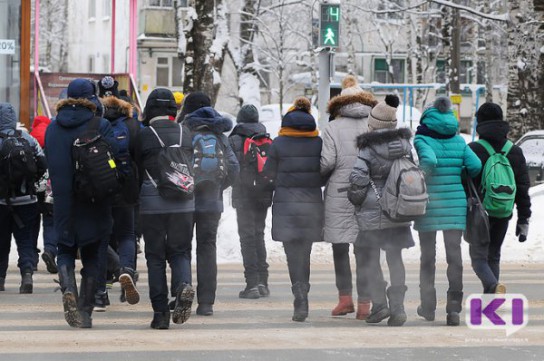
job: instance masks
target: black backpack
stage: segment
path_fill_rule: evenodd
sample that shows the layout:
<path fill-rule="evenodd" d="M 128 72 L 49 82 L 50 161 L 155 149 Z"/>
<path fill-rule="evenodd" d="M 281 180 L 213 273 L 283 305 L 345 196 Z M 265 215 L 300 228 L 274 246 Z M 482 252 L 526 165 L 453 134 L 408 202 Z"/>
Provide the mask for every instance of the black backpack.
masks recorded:
<path fill-rule="evenodd" d="M 146 169 L 146 173 L 149 179 L 158 191 L 160 196 L 165 199 L 172 200 L 177 200 L 192 199 L 194 190 L 194 181 L 192 163 L 183 151 L 182 146 L 182 137 L 183 133 L 182 126 L 179 124 L 180 133 L 179 140 L 179 144 L 175 144 L 167 147 L 154 128 L 150 125 L 149 128 L 154 134 L 158 140 L 161 146 L 157 159 L 157 163 L 159 172 L 157 182 L 153 179 Z"/>
<path fill-rule="evenodd" d="M 5 198 L 8 205 L 10 198 L 22 195 L 30 195 L 34 194 L 35 181 L 37 181 L 38 171 L 34 150 L 27 139 L 24 138 L 20 130 L 16 130 L 13 134 L 9 135 L 0 132 L 0 137 L 2 141 L 0 149 L 0 198 Z"/>
<path fill-rule="evenodd" d="M 72 146 L 72 154 L 74 170 L 73 188 L 74 196 L 78 201 L 86 203 L 100 203 L 105 201 L 116 195 L 121 190 L 121 183 L 116 163 L 114 159 L 110 144 L 103 138 L 99 131 L 100 122 L 101 118 L 95 117 L 89 121 L 87 129 L 82 136 L 76 139 Z"/>

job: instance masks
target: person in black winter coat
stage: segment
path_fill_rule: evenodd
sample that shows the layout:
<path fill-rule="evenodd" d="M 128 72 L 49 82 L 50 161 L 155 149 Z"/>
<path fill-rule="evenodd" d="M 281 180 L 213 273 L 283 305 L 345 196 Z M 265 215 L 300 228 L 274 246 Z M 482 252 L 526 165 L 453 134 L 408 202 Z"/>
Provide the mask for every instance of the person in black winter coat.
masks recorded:
<path fill-rule="evenodd" d="M 133 160 L 135 153 L 136 142 L 140 128 L 139 122 L 132 117 L 133 111 L 131 104 L 111 95 L 103 98 L 102 103 L 104 107 L 104 117 L 111 122 L 115 138 L 119 146 L 119 153 L 117 159 L 117 166 L 123 178 L 123 187 L 120 193 L 114 198 L 112 211 L 113 221 L 112 237 L 107 244 L 103 244 L 102 255 L 104 261 L 107 257 L 107 247 L 109 243 L 117 251 L 119 259 L 119 268 L 114 276 L 119 279 L 124 297 L 129 304 L 135 304 L 139 302 L 140 295 L 135 286 L 136 253 L 135 218 L 135 210 L 139 194 L 139 184 L 137 168 Z M 107 262 L 103 262 L 102 269 L 95 300 L 95 307 L 101 306 L 105 309 L 107 302 L 106 279 L 105 273 Z"/>
<path fill-rule="evenodd" d="M 324 214 L 322 191 L 325 182 L 320 173 L 320 162 L 322 146 L 322 140 L 319 136 L 315 121 L 310 112 L 310 101 L 302 97 L 296 99 L 294 104 L 283 118 L 279 136 L 275 138 L 270 149 L 264 172 L 275 184 L 272 211 L 272 240 L 282 242 L 285 250 L 294 298 L 294 313 L 291 320 L 301 322 L 308 317 L 308 300 L 310 269 L 310 256 L 313 242 L 322 241 L 322 233 Z"/>
<path fill-rule="evenodd" d="M 54 217 L 58 238 L 58 250 L 57 263 L 63 297 L 65 319 L 70 326 L 88 328 L 92 327 L 91 315 L 94 307 L 94 299 L 99 271 L 99 247 L 102 240 L 109 239 L 112 229 L 111 203 L 109 200 L 91 204 L 78 201 L 73 192 L 74 168 L 72 162 L 72 144 L 86 132 L 91 120 L 98 118 L 99 123 L 98 132 L 110 146 L 115 157 L 118 151 L 110 122 L 102 118 L 103 108 L 97 97 L 95 84 L 85 79 L 75 79 L 69 84 L 67 93 L 68 98 L 57 103 L 57 116 L 46 130 L 46 154 L 54 199 Z M 82 263 L 83 263 L 81 286 L 78 299 L 74 272 L 76 255 L 79 248 Z"/>
<path fill-rule="evenodd" d="M 237 124 L 229 136 L 229 142 L 240 164 L 241 169 L 240 174 L 232 189 L 232 201 L 237 213 L 237 221 L 244 267 L 244 274 L 246 282 L 246 288 L 239 293 L 239 298 L 250 298 L 255 299 L 269 296 L 268 281 L 268 264 L 266 260 L 267 254 L 264 237 L 265 222 L 268 210 L 271 204 L 271 192 L 260 186 L 255 187 L 244 183 L 244 176 L 250 177 L 255 173 L 254 169 L 245 170 L 245 168 L 254 168 L 254 164 L 244 164 L 244 144 L 247 139 L 259 134 L 266 134 L 266 127 L 259 120 L 259 114 L 256 107 L 249 104 L 242 107 L 237 116 Z"/>
<path fill-rule="evenodd" d="M 149 295 L 154 313 L 150 328 L 159 329 L 168 329 L 170 321 L 170 310 L 166 272 L 166 261 L 169 265 L 171 270 L 170 294 L 174 297 L 172 321 L 176 323 L 183 323 L 189 318 L 194 295 L 191 271 L 191 247 L 193 232 L 194 196 L 182 200 L 166 198 L 160 195 L 156 185 L 160 174 L 158 159 L 162 148 L 174 145 L 180 145 L 186 159 L 192 162 L 193 156 L 191 133 L 189 129 L 174 122 L 177 109 L 173 95 L 169 89 L 159 88 L 152 91 L 146 102 L 144 122 L 146 127 L 140 131 L 135 152 L 135 159 L 138 165 L 141 185 L 140 196 L 140 209 L 142 230 L 145 241 L 145 254 L 148 270 Z"/>
<path fill-rule="evenodd" d="M 505 218 L 489 217 L 490 229 L 490 244 L 474 244 L 470 246 L 470 254 L 474 271 L 481 281 L 485 293 L 506 293 L 506 287 L 499 282 L 501 249 L 511 217 Z M 530 181 L 523 150 L 514 144 L 507 156 L 515 176 L 516 188 L 515 203 L 517 207 L 517 219 L 516 232 L 519 242 L 526 242 L 529 224 L 529 219 L 531 215 L 531 201 L 529 195 Z M 503 118 L 503 112 L 499 105 L 489 102 L 483 104 L 477 111 L 477 126 L 476 130 L 480 138 L 488 142 L 496 152 L 500 152 L 508 140 L 509 125 Z M 481 143 L 473 142 L 468 145 L 480 159 L 482 163 L 482 171 L 490 155 Z M 473 180 L 477 189 L 481 189 L 482 172 Z M 479 197 L 483 200 L 481 193 Z"/>
<path fill-rule="evenodd" d="M 198 163 L 195 149 L 195 206 L 194 223 L 196 227 L 196 237 L 197 247 L 196 251 L 197 261 L 197 292 L 198 306 L 196 311 L 197 315 L 209 316 L 213 315 L 213 306 L 215 299 L 217 284 L 217 270 L 216 247 L 217 232 L 223 208 L 223 190 L 233 184 L 239 173 L 239 164 L 227 138 L 223 133 L 232 129 L 232 122 L 228 119 L 223 117 L 210 106 L 204 106 L 186 115 L 182 124 L 186 125 L 192 132 L 194 146 L 196 137 L 200 134 L 213 134 L 223 150 L 224 178 L 200 183 L 199 174 L 196 170 Z M 184 107 L 192 108 L 196 107 L 192 102 L 191 93 L 185 100 Z"/>

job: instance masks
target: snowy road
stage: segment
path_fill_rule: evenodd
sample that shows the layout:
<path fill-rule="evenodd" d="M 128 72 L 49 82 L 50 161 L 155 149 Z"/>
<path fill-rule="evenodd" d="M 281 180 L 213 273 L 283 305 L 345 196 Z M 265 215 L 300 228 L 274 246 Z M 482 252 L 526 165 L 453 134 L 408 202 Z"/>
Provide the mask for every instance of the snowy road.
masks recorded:
<path fill-rule="evenodd" d="M 272 296 L 266 299 L 252 300 L 239 300 L 237 295 L 242 286 L 242 266 L 238 264 L 220 265 L 217 301 L 213 318 L 193 315 L 185 325 L 173 325 L 169 331 L 149 330 L 151 311 L 147 295 L 147 274 L 143 270 L 141 278 L 142 302 L 134 307 L 118 303 L 119 290 L 116 285 L 111 295 L 112 305 L 107 312 L 93 314 L 94 328 L 90 330 L 71 330 L 64 321 L 59 293 L 54 293 L 53 276 L 41 271 L 36 274 L 35 295 L 18 295 L 19 276 L 12 263 L 6 286 L 8 291 L 0 293 L 0 360 L 80 360 L 182 360 L 186 361 L 201 360 L 390 360 L 544 360 L 544 264 L 521 265 L 512 263 L 504 267 L 503 280 L 510 292 L 524 293 L 530 302 L 529 325 L 508 338 L 504 332 L 470 330 L 463 324 L 455 328 L 445 326 L 444 300 L 446 291 L 445 269 L 441 264 L 437 273 L 439 304 L 436 322 L 428 323 L 415 316 L 418 302 L 417 266 L 408 266 L 406 307 L 409 321 L 403 327 L 393 328 L 383 325 L 371 326 L 354 318 L 353 314 L 345 317 L 331 318 L 330 311 L 336 301 L 333 267 L 329 264 L 313 265 L 312 270 L 310 300 L 310 315 L 306 323 L 296 323 L 289 320 L 292 313 L 290 289 L 285 265 L 273 264 L 270 280 Z M 479 292 L 480 286 L 470 267 L 465 266 L 465 293 Z M 145 264 L 140 257 L 140 266 Z"/>

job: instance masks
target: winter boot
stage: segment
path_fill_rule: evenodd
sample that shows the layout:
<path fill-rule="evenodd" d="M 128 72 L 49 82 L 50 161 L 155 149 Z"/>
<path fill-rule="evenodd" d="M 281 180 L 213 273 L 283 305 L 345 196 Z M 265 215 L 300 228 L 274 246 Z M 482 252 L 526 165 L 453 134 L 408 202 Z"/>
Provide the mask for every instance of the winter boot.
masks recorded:
<path fill-rule="evenodd" d="M 78 308 L 81 318 L 81 324 L 80 328 L 92 328 L 92 318 L 91 318 L 94 306 L 95 297 L 96 289 L 96 279 L 83 276 L 82 281 L 81 279 L 80 296 L 78 302 Z"/>
<path fill-rule="evenodd" d="M 29 269 L 22 272 L 22 278 L 20 288 L 19 290 L 20 294 L 32 294 L 33 292 L 33 280 L 32 275 L 33 277 L 33 271 Z"/>
<path fill-rule="evenodd" d="M 135 284 L 134 275 L 134 270 L 130 268 L 124 267 L 126 268 L 121 268 L 120 272 L 119 281 L 126 300 L 129 304 L 133 305 L 138 303 L 140 299 L 140 296 Z"/>
<path fill-rule="evenodd" d="M 267 284 L 262 284 L 262 283 L 258 285 L 258 292 L 259 290 L 260 297 L 269 297 L 270 295 L 270 291 Z"/>
<path fill-rule="evenodd" d="M 377 285 L 373 286 L 371 290 L 372 300 L 372 308 L 370 314 L 366 319 L 366 323 L 379 323 L 390 316 L 390 311 L 388 307 L 386 295 L 386 290 L 387 282 L 381 282 Z"/>
<path fill-rule="evenodd" d="M 358 302 L 358 306 L 356 315 L 356 319 L 361 320 L 366 320 L 370 314 L 371 302 L 370 300 L 364 300 Z"/>
<path fill-rule="evenodd" d="M 80 328 L 82 322 L 80 314 L 78 310 L 78 295 L 74 269 L 64 265 L 59 267 L 58 266 L 58 271 L 60 283 L 60 287 L 63 294 L 62 298 L 65 320 L 72 327 Z"/>
<path fill-rule="evenodd" d="M 239 292 L 239 298 L 244 299 L 256 299 L 260 298 L 260 295 L 258 287 L 251 287 L 247 286 L 245 289 Z"/>
<path fill-rule="evenodd" d="M 57 274 L 58 272 L 57 264 L 56 263 L 55 258 L 52 253 L 46 250 L 45 249 L 41 256 L 42 259 L 46 266 L 47 271 L 52 274 Z"/>
<path fill-rule="evenodd" d="M 448 291 L 447 296 L 447 304 L 446 308 L 447 314 L 447 326 L 459 326 L 460 322 L 460 313 L 462 309 L 463 292 L 457 291 Z"/>
<path fill-rule="evenodd" d="M 435 313 L 437 301 L 436 296 L 436 288 L 420 288 L 420 297 L 421 303 L 417 309 L 417 314 L 423 318 L 428 321 L 435 321 Z"/>
<path fill-rule="evenodd" d="M 308 317 L 308 312 L 309 307 L 308 300 L 308 294 L 310 286 L 308 283 L 296 282 L 292 287 L 292 292 L 294 296 L 294 312 L 292 318 L 293 321 L 302 322 Z"/>
<path fill-rule="evenodd" d="M 1 277 L 0 278 L 0 291 L 5 291 L 5 278 Z"/>
<path fill-rule="evenodd" d="M 195 293 L 193 287 L 188 284 L 184 283 L 180 285 L 176 297 L 175 304 L 172 316 L 172 321 L 177 324 L 182 324 L 188 320 L 191 313 L 191 309 Z"/>
<path fill-rule="evenodd" d="M 351 295 L 339 295 L 339 301 L 336 307 L 332 310 L 331 315 L 333 316 L 337 316 L 346 315 L 346 314 L 355 312 L 353 300 Z"/>
<path fill-rule="evenodd" d="M 152 321 L 150 325 L 151 328 L 156 329 L 167 329 L 169 328 L 170 318 L 170 314 L 169 310 L 164 312 L 154 312 L 153 320 Z"/>
<path fill-rule="evenodd" d="M 110 304 L 107 290 L 105 291 L 96 291 L 94 298 L 94 311 L 97 312 L 105 312 L 107 308 L 108 305 Z"/>
<path fill-rule="evenodd" d="M 390 316 L 387 323 L 390 326 L 402 326 L 406 322 L 407 318 L 404 308 L 404 300 L 407 287 L 403 285 L 404 286 L 393 286 L 388 288 L 387 294 L 389 301 Z"/>

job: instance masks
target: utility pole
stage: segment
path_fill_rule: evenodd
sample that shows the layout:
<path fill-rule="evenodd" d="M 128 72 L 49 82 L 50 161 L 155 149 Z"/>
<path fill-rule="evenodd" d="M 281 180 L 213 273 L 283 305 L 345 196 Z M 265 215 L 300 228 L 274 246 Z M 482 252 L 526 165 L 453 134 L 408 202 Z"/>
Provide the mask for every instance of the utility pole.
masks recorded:
<path fill-rule="evenodd" d="M 460 94 L 460 41 L 461 43 L 460 34 L 461 30 L 460 15 L 458 9 L 452 9 L 453 12 L 452 17 L 451 46 L 451 61 L 449 79 L 450 77 L 450 90 L 451 94 Z"/>

